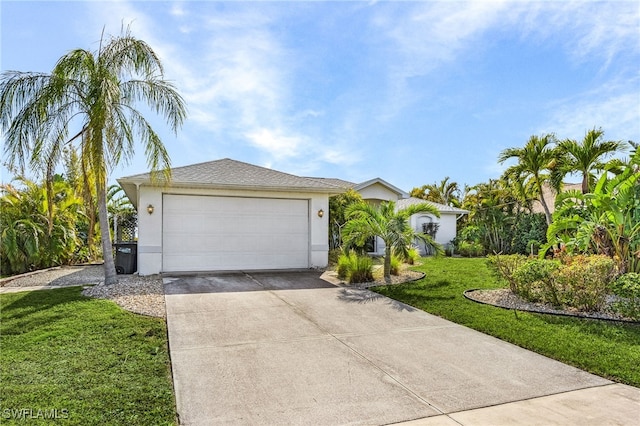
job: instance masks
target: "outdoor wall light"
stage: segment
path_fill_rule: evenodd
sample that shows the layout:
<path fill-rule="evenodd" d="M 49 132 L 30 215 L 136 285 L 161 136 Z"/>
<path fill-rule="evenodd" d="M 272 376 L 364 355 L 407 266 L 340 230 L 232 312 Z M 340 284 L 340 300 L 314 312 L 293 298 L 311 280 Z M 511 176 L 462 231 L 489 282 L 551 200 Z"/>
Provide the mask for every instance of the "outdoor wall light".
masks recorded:
<path fill-rule="evenodd" d="M 154 206 L 151 204 L 150 203 L 147 207 L 147 211 L 149 215 L 153 214 L 154 210 Z"/>
<path fill-rule="evenodd" d="M 318 210 L 317 215 L 318 213 L 318 217 L 322 218 L 324 214 L 324 213 L 323 209 L 319 209 L 321 210 Z"/>

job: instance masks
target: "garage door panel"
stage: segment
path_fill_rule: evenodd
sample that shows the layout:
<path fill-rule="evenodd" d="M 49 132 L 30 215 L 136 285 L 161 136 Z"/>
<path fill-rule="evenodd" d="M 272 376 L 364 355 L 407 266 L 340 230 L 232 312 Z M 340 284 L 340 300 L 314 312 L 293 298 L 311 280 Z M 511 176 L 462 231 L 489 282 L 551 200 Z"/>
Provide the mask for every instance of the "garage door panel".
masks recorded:
<path fill-rule="evenodd" d="M 306 268 L 309 264 L 309 217 L 307 200 L 225 197 L 173 195 L 165 195 L 163 203 L 163 270 L 168 272 L 187 271 L 254 269 Z"/>

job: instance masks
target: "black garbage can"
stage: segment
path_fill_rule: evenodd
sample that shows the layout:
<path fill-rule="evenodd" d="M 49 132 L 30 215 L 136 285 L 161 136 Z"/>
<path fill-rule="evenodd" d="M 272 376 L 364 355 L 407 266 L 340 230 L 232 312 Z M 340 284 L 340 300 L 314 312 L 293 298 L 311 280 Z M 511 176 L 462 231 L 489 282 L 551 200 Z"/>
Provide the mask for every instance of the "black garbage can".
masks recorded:
<path fill-rule="evenodd" d="M 118 243 L 114 244 L 115 250 L 115 262 L 116 272 L 119 274 L 131 274 L 137 271 L 137 243 L 133 242 L 128 242 L 126 243 Z"/>

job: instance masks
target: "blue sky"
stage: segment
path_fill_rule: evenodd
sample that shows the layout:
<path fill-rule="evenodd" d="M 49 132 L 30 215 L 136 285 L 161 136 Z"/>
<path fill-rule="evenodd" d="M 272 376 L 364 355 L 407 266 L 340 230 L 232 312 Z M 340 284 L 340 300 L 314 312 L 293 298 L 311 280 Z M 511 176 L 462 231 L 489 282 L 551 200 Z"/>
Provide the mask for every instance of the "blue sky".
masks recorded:
<path fill-rule="evenodd" d="M 1 70 L 50 71 L 59 57 L 73 48 L 97 49 L 102 29 L 117 36 L 123 23 L 130 24 L 133 35 L 148 42 L 165 63 L 166 78 L 173 81 L 188 103 L 189 117 L 176 138 L 160 120 L 153 120 L 170 154 L 173 167 L 227 157 L 305 176 L 337 177 L 357 182 L 380 177 L 405 190 L 451 176 L 452 181 L 471 185 L 499 177 L 504 167 L 496 164 L 500 150 L 523 145 L 531 135 L 553 132 L 560 138 L 581 139 L 588 128 L 603 127 L 607 139 L 640 141 L 640 4 L 636 2 L 485 2 L 303 2 L 123 1 L 117 2 L 1 1 Z M 135 160 L 112 171 L 113 178 L 147 171 L 142 148 Z M 3 168 L 3 181 L 11 179 Z"/>

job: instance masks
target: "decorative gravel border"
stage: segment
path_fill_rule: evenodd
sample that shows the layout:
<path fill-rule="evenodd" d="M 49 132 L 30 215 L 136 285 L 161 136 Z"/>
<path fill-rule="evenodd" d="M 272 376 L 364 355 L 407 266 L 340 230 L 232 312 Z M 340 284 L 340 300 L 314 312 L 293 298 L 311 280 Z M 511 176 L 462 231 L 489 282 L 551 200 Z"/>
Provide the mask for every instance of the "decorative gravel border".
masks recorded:
<path fill-rule="evenodd" d="M 640 322 L 623 317 L 616 313 L 604 311 L 602 312 L 582 312 L 578 311 L 557 309 L 548 304 L 528 302 L 518 296 L 513 294 L 509 289 L 497 289 L 493 290 L 479 289 L 471 289 L 463 292 L 463 296 L 467 299 L 474 302 L 510 310 L 522 311 L 542 314 L 589 319 L 636 324 L 640 324 Z"/>
<path fill-rule="evenodd" d="M 320 278 L 334 285 L 341 287 L 351 287 L 359 289 L 367 289 L 373 287 L 402 284 L 417 281 L 425 277 L 425 273 L 411 270 L 405 270 L 400 273 L 400 275 L 391 275 L 391 283 L 387 283 L 383 279 L 365 283 L 355 283 L 351 284 L 337 277 L 337 271 L 329 270 L 323 273 Z"/>

